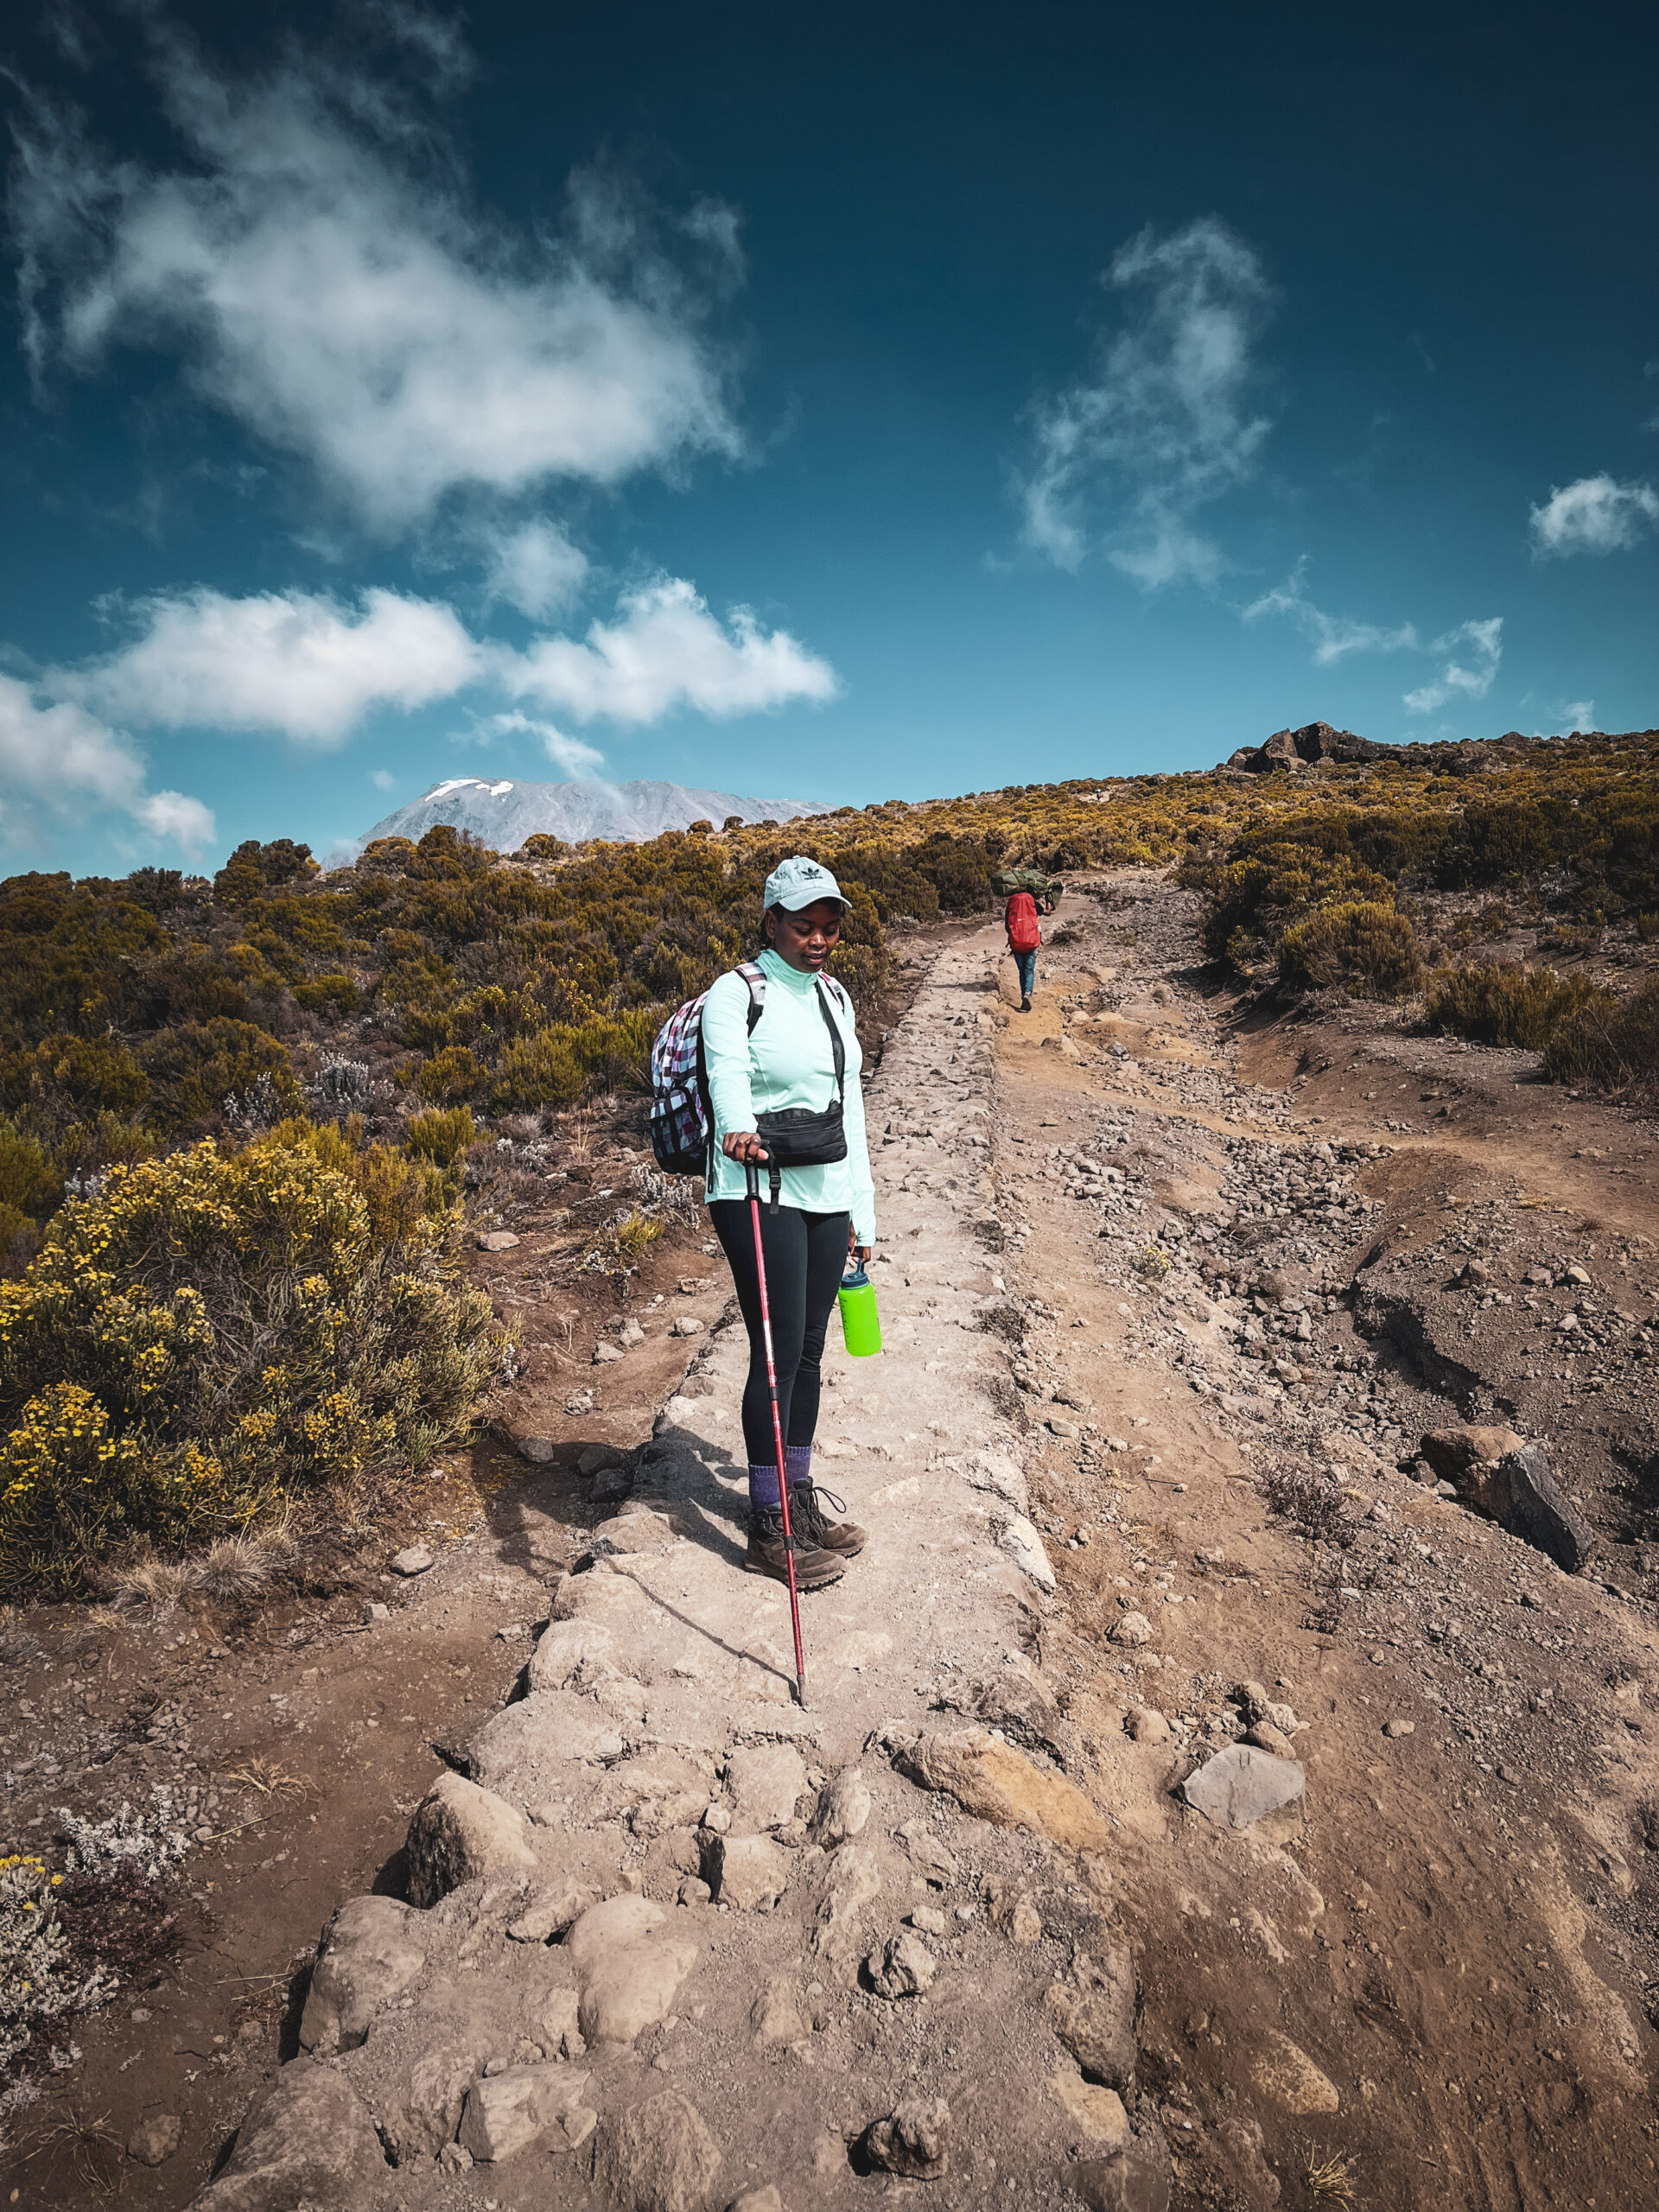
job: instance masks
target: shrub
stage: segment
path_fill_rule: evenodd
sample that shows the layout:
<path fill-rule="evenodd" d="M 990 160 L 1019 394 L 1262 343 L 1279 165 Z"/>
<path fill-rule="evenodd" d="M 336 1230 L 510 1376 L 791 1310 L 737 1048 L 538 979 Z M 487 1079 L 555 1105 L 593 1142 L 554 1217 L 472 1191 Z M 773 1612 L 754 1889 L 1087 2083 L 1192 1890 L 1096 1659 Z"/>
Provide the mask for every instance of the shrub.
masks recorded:
<path fill-rule="evenodd" d="M 1286 931 L 1280 941 L 1278 955 L 1281 978 L 1293 988 L 1325 988 L 1340 983 L 1362 996 L 1393 1000 L 1409 995 L 1421 981 L 1422 964 L 1414 929 L 1408 918 L 1392 906 L 1370 900 L 1322 906 Z"/>
<path fill-rule="evenodd" d="M 270 1033 L 249 1023 L 220 1017 L 207 1023 L 182 1025 L 160 1031 L 144 1047 L 143 1064 L 153 1088 L 152 1115 L 162 1131 L 179 1130 L 222 1116 L 226 1099 L 255 1096 L 263 1077 L 283 1105 L 296 1109 L 301 1096 L 283 1045 Z"/>
<path fill-rule="evenodd" d="M 19 1232 L 31 1227 L 54 1209 L 62 1197 L 63 1177 L 39 1141 L 19 1131 L 10 1119 L 0 1120 L 0 1248 L 9 1247 Z"/>
<path fill-rule="evenodd" d="M 116 1039 L 56 1033 L 10 1060 L 1 1078 L 7 1104 L 13 1109 L 28 1103 L 52 1123 L 107 1111 L 128 1116 L 146 1105 L 151 1088 L 132 1052 Z"/>
<path fill-rule="evenodd" d="M 1629 1000 L 1599 989 L 1562 1015 L 1544 1050 L 1543 1073 L 1551 1082 L 1587 1082 L 1618 1089 L 1631 1084 L 1649 1084 L 1659 1076 L 1659 977 L 1651 978 Z"/>
<path fill-rule="evenodd" d="M 477 1136 L 470 1108 L 463 1106 L 448 1110 L 433 1110 L 412 1117 L 405 1130 L 405 1146 L 410 1155 L 428 1160 L 441 1169 L 455 1168 Z"/>
<path fill-rule="evenodd" d="M 291 991 L 296 1002 L 308 1011 L 345 1016 L 357 1012 L 359 1000 L 359 988 L 353 977 L 345 973 L 333 973 L 306 982 L 295 982 Z"/>
<path fill-rule="evenodd" d="M 100 1556 L 139 1539 L 175 1547 L 245 1527 L 286 1495 L 404 1464 L 420 1464 L 465 1430 L 496 1362 L 487 1298 L 456 1286 L 446 1261 L 454 1223 L 424 1216 L 396 1242 L 378 1236 L 358 1178 L 324 1160 L 348 1140 L 292 1122 L 233 1157 L 208 1139 L 166 1160 L 115 1168 L 98 1197 L 66 1204 L 22 1280 L 0 1287 L 0 1589 L 74 1589 Z"/>
<path fill-rule="evenodd" d="M 1459 1035 L 1483 1044 L 1541 1051 L 1548 1046 L 1563 1020 L 1582 1009 L 1596 996 L 1596 987 L 1584 976 L 1560 976 L 1550 968 L 1529 970 L 1495 964 L 1441 969 L 1432 978 L 1426 999 L 1426 1021 L 1432 1030 Z"/>
<path fill-rule="evenodd" d="M 413 1083 L 421 1097 L 435 1104 L 449 1105 L 473 1097 L 484 1078 L 484 1071 L 472 1051 L 466 1046 L 447 1046 L 420 1062 L 414 1071 Z"/>
<path fill-rule="evenodd" d="M 501 1056 L 492 1098 L 497 1110 L 525 1110 L 566 1104 L 576 1098 L 596 1078 L 613 1087 L 625 1082 L 642 1083 L 652 1043 L 664 1010 L 656 1006 L 612 1016 L 599 1016 L 579 1025 L 554 1025 L 513 1042 Z"/>

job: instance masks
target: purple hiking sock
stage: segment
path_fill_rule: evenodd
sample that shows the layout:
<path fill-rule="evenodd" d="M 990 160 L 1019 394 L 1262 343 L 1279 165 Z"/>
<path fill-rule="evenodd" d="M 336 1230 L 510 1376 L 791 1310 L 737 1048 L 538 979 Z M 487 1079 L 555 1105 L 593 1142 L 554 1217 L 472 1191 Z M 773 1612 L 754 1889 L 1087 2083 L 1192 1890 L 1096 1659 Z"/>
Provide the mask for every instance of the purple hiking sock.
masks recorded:
<path fill-rule="evenodd" d="M 812 1447 L 810 1444 L 805 1446 L 786 1446 L 785 1452 L 785 1467 L 788 1481 L 791 1488 L 810 1483 Z"/>
<path fill-rule="evenodd" d="M 778 1472 L 775 1464 L 758 1465 L 751 1462 L 748 1471 L 750 1510 L 753 1512 L 778 1512 L 781 1509 Z"/>

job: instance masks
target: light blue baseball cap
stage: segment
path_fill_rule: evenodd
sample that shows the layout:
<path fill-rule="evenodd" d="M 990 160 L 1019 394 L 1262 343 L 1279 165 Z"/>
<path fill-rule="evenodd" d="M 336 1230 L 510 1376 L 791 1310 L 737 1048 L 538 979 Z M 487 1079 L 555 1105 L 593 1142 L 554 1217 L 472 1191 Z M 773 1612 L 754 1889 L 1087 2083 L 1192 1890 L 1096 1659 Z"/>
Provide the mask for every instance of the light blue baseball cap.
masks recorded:
<path fill-rule="evenodd" d="M 849 903 L 830 871 L 815 861 L 804 856 L 794 856 L 782 861 L 766 878 L 763 896 L 763 912 L 779 906 L 792 913 L 823 899 L 834 899 L 845 907 Z"/>

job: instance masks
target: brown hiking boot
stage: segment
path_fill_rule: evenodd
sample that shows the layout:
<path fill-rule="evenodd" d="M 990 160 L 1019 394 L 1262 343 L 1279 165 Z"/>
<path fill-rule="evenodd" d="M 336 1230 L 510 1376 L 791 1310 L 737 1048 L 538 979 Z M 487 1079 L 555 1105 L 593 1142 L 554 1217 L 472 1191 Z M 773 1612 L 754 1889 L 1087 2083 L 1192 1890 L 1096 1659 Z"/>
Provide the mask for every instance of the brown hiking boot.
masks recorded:
<path fill-rule="evenodd" d="M 1033 1001 L 1029 996 L 1024 996 L 1021 1001 L 1020 1010 L 1023 1013 L 1028 1013 L 1032 1010 Z"/>
<path fill-rule="evenodd" d="M 789 1580 L 781 1511 L 751 1511 L 748 1541 L 743 1564 L 746 1572 L 764 1574 L 785 1584 Z M 798 1591 L 816 1589 L 838 1580 L 845 1572 L 844 1560 L 819 1548 L 798 1530 L 792 1530 L 795 1580 Z"/>
<path fill-rule="evenodd" d="M 802 1540 L 809 1541 L 821 1549 L 844 1559 L 857 1555 L 868 1540 L 865 1528 L 849 1521 L 828 1520 L 818 1500 L 823 1499 L 839 1514 L 846 1513 L 845 1503 L 832 1493 L 810 1483 L 790 1484 L 789 1497 L 791 1524 Z"/>

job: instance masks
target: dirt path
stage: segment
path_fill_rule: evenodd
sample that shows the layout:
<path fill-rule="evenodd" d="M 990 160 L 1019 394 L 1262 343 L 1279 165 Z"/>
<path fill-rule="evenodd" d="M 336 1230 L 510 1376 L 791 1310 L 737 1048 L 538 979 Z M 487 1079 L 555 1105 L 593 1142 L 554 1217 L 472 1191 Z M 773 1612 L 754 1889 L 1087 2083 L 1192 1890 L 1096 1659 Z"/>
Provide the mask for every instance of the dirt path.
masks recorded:
<path fill-rule="evenodd" d="M 1529 1128 L 1508 1055 L 1448 1055 L 1338 1012 L 1310 1031 L 1237 1033 L 1197 987 L 1191 912 L 1161 884 L 1103 878 L 1049 957 L 1034 1015 L 1012 1014 L 996 989 L 997 931 L 944 948 L 872 1084 L 887 1354 L 867 1363 L 833 1351 L 817 1471 L 872 1529 L 868 1551 L 807 1609 L 812 1704 L 790 1703 L 784 1593 L 741 1574 L 740 1342 L 683 1242 L 662 1256 L 662 1307 L 705 1325 L 632 1351 L 623 1404 L 675 1384 L 648 1446 L 523 1478 L 503 1452 L 487 1525 L 446 1549 L 363 1637 L 323 1624 L 303 1654 L 276 1644 L 262 1712 L 249 1662 L 207 1644 L 116 1755 L 136 1769 L 183 1730 L 206 1842 L 185 1860 L 184 1895 L 236 1903 L 181 1974 L 85 2025 L 82 2063 L 16 2127 L 16 2202 L 91 2205 L 114 2177 L 134 2204 L 190 2202 L 256 2101 L 210 2206 L 690 2207 L 855 2205 L 949 2146 L 925 2194 L 942 2205 L 1603 2208 L 1654 2202 L 1649 1993 L 1659 1825 L 1653 1620 L 1627 1465 L 1640 1447 L 1651 1194 L 1586 1103 L 1569 1130 Z M 1591 1575 L 1574 1575 L 1408 1473 L 1422 1430 L 1495 1413 L 1540 1437 L 1605 1534 Z M 107 1622 L 24 1661 L 34 1716 L 69 1710 L 131 1653 Z M 1243 1757 L 1284 1806 L 1236 1829 L 1182 1803 L 1182 1781 L 1251 1730 Z M 1592 1291 L 1519 1287 L 1567 1205 Z M 557 1359 L 530 1373 L 520 1421 L 556 1428 L 579 1376 Z M 181 2116 L 181 2147 L 154 2170 L 118 2156 L 144 2113 Z M 1488 1253 L 1493 1304 L 1443 1289 L 1447 1236 Z M 279 1799 L 238 1839 L 222 1777 L 254 1765 Z M 337 1904 L 374 1891 L 334 1932 L 332 1962 L 310 1968 L 314 1936 Z M 1458 1126 L 1407 1132 L 1403 1078 Z M 448 1765 L 444 1808 L 409 1818 Z"/>
<path fill-rule="evenodd" d="M 1355 1335 L 1349 1284 L 1378 1242 L 1407 1254 L 1438 1236 L 1440 1215 L 1516 1182 L 1553 1207 L 1596 1206 L 1600 1265 L 1630 1251 L 1650 1287 L 1651 1185 L 1609 1181 L 1567 1157 L 1595 1139 L 1622 1165 L 1648 1146 L 1610 1145 L 1599 1108 L 1579 1111 L 1573 1145 L 1513 1104 L 1518 1055 L 1473 1053 L 1362 1030 L 1230 1042 L 1187 984 L 1192 916 L 1132 876 L 1103 882 L 1099 912 L 1057 951 L 1036 1015 L 998 1029 L 1000 1153 L 1010 1160 L 1003 1203 L 1026 1282 L 1058 1309 L 1027 1374 L 1027 1397 L 1092 1408 L 1099 1433 L 1050 1446 L 1033 1486 L 1069 1617 L 1043 1640 L 1044 1667 L 1102 1752 L 1098 1795 L 1122 1810 L 1140 1790 L 1154 1840 L 1124 1885 L 1142 1940 L 1143 2067 L 1163 2105 L 1193 2122 L 1177 2201 L 1269 2202 L 1273 2184 L 1237 2140 L 1247 2132 L 1292 2204 L 1309 2201 L 1308 2161 L 1346 2158 L 1360 2203 L 1506 2207 L 1651 2202 L 1650 2073 L 1658 2048 L 1643 2006 L 1653 1993 L 1655 1615 L 1601 1591 L 1397 1471 L 1423 1429 L 1459 1418 L 1413 1363 Z M 1236 1727 L 1225 1695 L 1248 1676 L 1295 1708 L 1308 1784 L 1305 1817 L 1281 1852 L 1170 1821 L 1167 1788 L 1211 1734 Z M 1262 1510 L 1277 1481 L 1337 1475 L 1351 1520 L 1336 1543 L 1296 1545 Z M 1415 1144 L 1366 1097 L 1410 1062 L 1413 1106 L 1427 1082 L 1458 1102 L 1459 1138 Z M 1102 1636 L 1126 1596 L 1162 1605 L 1158 1650 L 1113 1669 Z M 1335 2094 L 1272 2088 L 1280 2034 L 1315 2060 Z M 1296 1159 L 1350 1189 L 1315 1207 L 1272 1187 Z M 1609 1386 L 1652 1419 L 1651 1390 L 1606 1353 Z M 1119 1708 L 1144 1703 L 1154 1749 L 1125 1741 Z M 1295 1089 L 1294 1116 L 1277 1097 L 1235 1093 L 1246 1073 Z M 1493 1286 L 1521 1274 L 1524 1254 L 1497 1239 Z M 1172 1261 L 1166 1276 L 1136 1272 L 1147 1245 Z M 1508 1413 L 1542 1390 L 1508 1376 Z M 1326 1142 L 1362 1155 L 1331 1163 L 1307 1154 Z M 1269 1300 L 1226 1295 L 1274 1276 Z"/>

